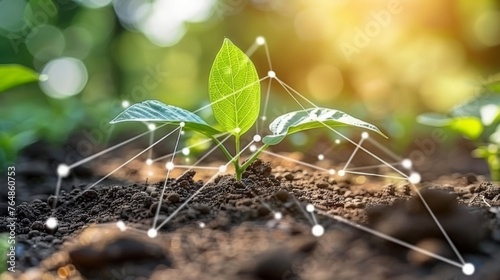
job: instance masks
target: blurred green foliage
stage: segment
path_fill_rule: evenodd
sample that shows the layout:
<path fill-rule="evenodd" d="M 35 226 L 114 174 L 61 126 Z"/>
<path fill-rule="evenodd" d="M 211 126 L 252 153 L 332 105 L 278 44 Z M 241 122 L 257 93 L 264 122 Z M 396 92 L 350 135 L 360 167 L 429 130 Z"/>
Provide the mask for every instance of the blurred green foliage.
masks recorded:
<path fill-rule="evenodd" d="M 493 81 L 482 86 L 478 95 L 462 104 L 455 107 L 446 115 L 433 113 L 422 114 L 418 117 L 418 121 L 423 124 L 440 127 L 445 127 L 458 132 L 467 138 L 476 143 L 477 149 L 473 151 L 473 155 L 486 160 L 489 166 L 492 180 L 496 181 L 500 181 L 500 87 L 500 81 Z"/>

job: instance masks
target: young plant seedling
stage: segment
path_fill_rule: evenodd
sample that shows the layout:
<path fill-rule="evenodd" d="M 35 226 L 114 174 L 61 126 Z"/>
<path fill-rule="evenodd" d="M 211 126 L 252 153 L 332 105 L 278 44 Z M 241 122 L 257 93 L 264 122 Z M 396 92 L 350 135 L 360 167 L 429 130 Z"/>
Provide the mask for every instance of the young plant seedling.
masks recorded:
<path fill-rule="evenodd" d="M 260 106 L 260 82 L 254 65 L 246 55 L 228 39 L 225 39 L 222 46 L 215 59 L 209 77 L 209 96 L 214 116 L 222 129 L 217 129 L 207 123 L 197 115 L 184 109 L 152 100 L 147 101 L 130 106 L 111 121 L 112 124 L 129 121 L 142 122 L 161 122 L 176 125 L 183 124 L 185 129 L 190 129 L 210 137 L 218 146 L 234 167 L 237 180 L 241 180 L 244 171 L 263 151 L 271 145 L 275 145 L 279 143 L 288 135 L 301 131 L 328 126 L 343 126 L 347 125 L 359 127 L 374 131 L 383 135 L 378 128 L 373 125 L 355 118 L 341 111 L 325 108 L 313 108 L 287 113 L 276 118 L 270 125 L 271 134 L 266 136 L 262 139 L 263 145 L 245 162 L 240 163 L 240 153 L 241 137 L 253 126 L 259 116 Z M 235 148 L 234 155 L 224 146 L 220 143 L 216 136 L 226 133 L 231 134 L 234 138 Z"/>
<path fill-rule="evenodd" d="M 438 127 L 446 127 L 461 134 L 466 138 L 474 142 L 477 147 L 473 152 L 473 156 L 484 159 L 488 164 L 492 181 L 500 181 L 500 81 L 486 83 L 481 90 L 480 94 L 465 103 L 454 108 L 447 115 L 432 113 L 426 113 L 419 116 L 416 120 L 423 124 Z"/>

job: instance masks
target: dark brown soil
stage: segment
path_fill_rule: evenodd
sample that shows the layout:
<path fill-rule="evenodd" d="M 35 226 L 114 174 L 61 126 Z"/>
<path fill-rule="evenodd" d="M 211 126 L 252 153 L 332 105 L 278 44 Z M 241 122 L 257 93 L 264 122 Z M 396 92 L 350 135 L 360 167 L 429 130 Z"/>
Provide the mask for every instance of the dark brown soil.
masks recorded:
<path fill-rule="evenodd" d="M 464 276 L 460 268 L 405 248 L 338 221 L 335 216 L 353 221 L 456 261 L 460 262 L 412 188 L 406 183 L 391 183 L 381 180 L 368 180 L 361 183 L 356 177 L 334 177 L 303 169 L 282 167 L 257 160 L 245 175 L 241 183 L 228 175 L 219 177 L 210 183 L 151 239 L 145 234 L 152 224 L 164 182 L 123 185 L 113 184 L 101 185 L 83 192 L 84 184 L 65 184 L 55 215 L 60 223 L 56 230 L 47 229 L 43 223 L 53 214 L 48 204 L 54 199 L 40 196 L 18 205 L 17 252 L 17 274 L 2 274 L 3 279 L 500 279 L 500 216 L 492 212 L 500 205 L 500 186 L 484 181 L 473 174 L 452 176 L 421 184 L 421 193 L 466 261 L 476 265 L 476 273 L 469 277 Z M 190 170 L 175 179 L 168 179 L 158 222 L 162 222 L 203 185 L 194 171 Z M 317 223 L 325 227 L 325 234 L 318 238 L 311 235 L 311 215 L 304 210 L 308 203 L 315 205 Z M 123 221 L 128 228 L 122 232 L 117 226 L 117 221 Z M 2 217 L 0 224 L 2 231 L 6 226 L 6 220 Z M 282 220 L 273 219 L 277 212 L 282 213 Z"/>

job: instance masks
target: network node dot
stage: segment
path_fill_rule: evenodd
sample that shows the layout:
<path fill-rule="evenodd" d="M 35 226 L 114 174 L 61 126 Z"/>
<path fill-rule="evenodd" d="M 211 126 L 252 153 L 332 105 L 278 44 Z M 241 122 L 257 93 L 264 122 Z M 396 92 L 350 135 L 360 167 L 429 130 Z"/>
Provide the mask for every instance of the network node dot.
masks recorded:
<path fill-rule="evenodd" d="M 323 154 L 319 154 L 317 157 L 319 161 L 320 160 L 321 161 L 325 159 L 323 158 L 325 158 Z"/>
<path fill-rule="evenodd" d="M 313 204 L 308 204 L 306 207 L 306 211 L 310 212 L 314 212 L 315 208 Z"/>
<path fill-rule="evenodd" d="M 186 147 L 181 150 L 181 151 L 183 155 L 188 156 L 190 153 L 190 149 Z"/>
<path fill-rule="evenodd" d="M 412 172 L 408 178 L 408 181 L 413 184 L 417 184 L 421 182 L 421 178 L 420 174 L 416 172 Z"/>
<path fill-rule="evenodd" d="M 336 172 L 335 169 L 329 169 L 328 173 L 330 174 L 328 175 L 335 175 Z"/>
<path fill-rule="evenodd" d="M 364 139 L 370 138 L 369 137 L 369 133 L 367 132 L 362 132 L 361 134 L 361 138 Z"/>
<path fill-rule="evenodd" d="M 402 167 L 408 170 L 412 168 L 412 161 L 409 159 L 403 159 L 401 162 Z"/>
<path fill-rule="evenodd" d="M 53 217 L 49 217 L 46 221 L 45 226 L 46 224 L 47 228 L 51 229 L 55 229 L 58 225 L 58 221 L 57 219 Z"/>
<path fill-rule="evenodd" d="M 261 119 L 262 121 L 266 121 L 267 119 L 267 117 L 266 116 L 262 116 Z"/>
<path fill-rule="evenodd" d="M 219 166 L 219 172 L 221 172 L 222 173 L 227 171 L 227 166 L 226 165 L 223 165 Z"/>
<path fill-rule="evenodd" d="M 269 72 L 268 70 L 268 76 L 271 78 L 276 78 L 276 74 L 275 71 L 270 70 Z"/>
<path fill-rule="evenodd" d="M 256 142 L 260 142 L 262 138 L 261 137 L 261 136 L 257 134 L 253 136 L 253 140 Z"/>
<path fill-rule="evenodd" d="M 130 102 L 126 100 L 123 100 L 121 104 L 122 107 L 125 108 L 126 108 L 130 106 Z"/>
<path fill-rule="evenodd" d="M 242 130 L 238 127 L 234 129 L 235 133 L 240 133 L 241 131 Z"/>
<path fill-rule="evenodd" d="M 180 134 L 183 135 L 185 134 L 185 131 L 181 131 Z"/>
<path fill-rule="evenodd" d="M 126 226 L 124 222 L 120 220 L 120 221 L 117 222 L 116 225 L 119 229 L 119 230 L 123 232 L 124 231 L 126 230 Z"/>
<path fill-rule="evenodd" d="M 255 145 L 251 145 L 249 148 L 249 149 L 251 152 L 255 152 L 257 150 L 257 146 Z"/>
<path fill-rule="evenodd" d="M 57 168 L 57 172 L 58 176 L 63 177 L 63 178 L 68 176 L 70 171 L 70 167 L 68 165 L 64 164 L 59 164 Z"/>
<path fill-rule="evenodd" d="M 145 163 L 147 164 L 145 165 L 152 165 L 153 161 L 153 160 L 148 158 Z"/>
<path fill-rule="evenodd" d="M 156 237 L 158 232 L 153 228 L 152 228 L 148 230 L 147 233 L 148 237 L 150 238 L 154 238 Z"/>
<path fill-rule="evenodd" d="M 167 163 L 166 164 L 166 169 L 170 171 L 174 169 L 175 166 L 173 162 L 169 162 Z"/>
<path fill-rule="evenodd" d="M 150 131 L 154 131 L 156 129 L 156 125 L 151 123 L 147 125 L 147 126 Z"/>
<path fill-rule="evenodd" d="M 323 235 L 324 234 L 324 230 L 323 226 L 317 224 L 312 227 L 311 231 L 314 236 L 319 237 Z"/>
<path fill-rule="evenodd" d="M 338 175 L 342 177 L 345 176 L 345 170 L 339 170 L 337 173 Z"/>
<path fill-rule="evenodd" d="M 206 224 L 203 222 L 199 222 L 198 224 L 200 228 L 205 228 Z"/>
<path fill-rule="evenodd" d="M 39 77 L 39 81 L 43 82 L 48 80 L 49 76 L 46 74 L 40 74 Z"/>
<path fill-rule="evenodd" d="M 282 218 L 282 213 L 280 212 L 275 212 L 274 215 L 274 219 L 277 220 L 281 220 Z"/>
<path fill-rule="evenodd" d="M 338 139 L 337 138 L 334 142 L 336 143 L 334 144 L 340 144 L 341 141 Z"/>
<path fill-rule="evenodd" d="M 186 126 L 185 125 L 185 123 L 184 122 L 180 122 L 179 126 L 182 127 Z"/>
<path fill-rule="evenodd" d="M 462 267 L 462 272 L 466 275 L 470 275 L 474 274 L 475 270 L 475 266 L 473 264 L 469 263 L 465 263 Z"/>
<path fill-rule="evenodd" d="M 256 44 L 259 45 L 264 45 L 266 42 L 265 38 L 262 36 L 258 36 L 256 39 Z"/>

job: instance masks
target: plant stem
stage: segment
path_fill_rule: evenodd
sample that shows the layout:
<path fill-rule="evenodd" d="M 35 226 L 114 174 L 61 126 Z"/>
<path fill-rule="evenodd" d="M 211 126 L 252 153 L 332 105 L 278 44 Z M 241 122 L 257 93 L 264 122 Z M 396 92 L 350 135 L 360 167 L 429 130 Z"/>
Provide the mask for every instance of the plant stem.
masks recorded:
<path fill-rule="evenodd" d="M 488 165 L 490 170 L 490 176 L 492 181 L 499 182 L 500 180 L 500 154 L 490 154 L 487 158 Z"/>
<path fill-rule="evenodd" d="M 239 164 L 240 144 L 240 137 L 237 133 L 237 135 L 235 135 L 235 155 L 234 159 L 233 164 L 235 168 L 236 180 L 239 181 L 243 178 L 242 177 L 243 169 L 242 171 Z"/>
<path fill-rule="evenodd" d="M 241 172 L 245 171 L 252 162 L 256 160 L 259 155 L 266 149 L 270 146 L 266 144 L 262 146 L 248 159 L 247 160 L 240 168 L 241 168 Z"/>
<path fill-rule="evenodd" d="M 217 145 L 221 150 L 227 158 L 228 160 L 232 160 L 233 156 L 231 154 L 219 140 L 213 136 L 211 136 L 211 138 Z"/>

